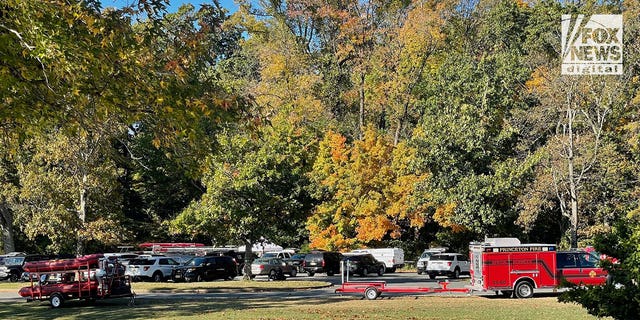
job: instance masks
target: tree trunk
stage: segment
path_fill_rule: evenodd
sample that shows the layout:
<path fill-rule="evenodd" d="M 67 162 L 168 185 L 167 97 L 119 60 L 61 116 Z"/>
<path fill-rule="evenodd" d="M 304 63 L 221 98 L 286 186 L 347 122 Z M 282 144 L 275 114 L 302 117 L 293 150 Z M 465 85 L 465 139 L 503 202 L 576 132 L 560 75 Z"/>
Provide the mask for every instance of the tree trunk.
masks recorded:
<path fill-rule="evenodd" d="M 86 200 L 87 202 L 86 196 L 87 192 L 86 187 L 87 179 L 87 175 L 85 172 L 82 177 L 82 183 L 80 187 L 80 200 L 78 212 L 78 216 L 80 224 L 79 226 L 80 230 L 78 230 L 77 238 L 76 255 L 80 256 L 84 254 L 85 240 L 83 235 L 85 226 L 86 220 Z"/>
<path fill-rule="evenodd" d="M 252 248 L 253 244 L 251 240 L 247 239 L 244 240 L 245 244 L 245 252 L 244 263 L 243 276 L 243 280 L 252 280 L 251 265 L 253 258 Z"/>
<path fill-rule="evenodd" d="M 394 141 L 393 145 L 396 146 L 399 142 L 400 137 L 400 133 L 401 131 L 408 113 L 408 106 L 409 102 L 407 100 L 404 105 L 403 112 L 402 116 L 399 118 L 394 136 Z"/>
<path fill-rule="evenodd" d="M 574 145 L 573 122 L 575 115 L 575 111 L 570 108 L 567 110 L 568 124 L 568 132 L 569 140 L 567 149 L 568 169 L 568 179 L 569 185 L 571 213 L 570 212 L 571 234 L 571 248 L 577 248 L 577 238 L 578 216 L 577 187 L 575 178 L 576 178 L 574 162 Z"/>
<path fill-rule="evenodd" d="M 365 114 L 365 92 L 364 88 L 365 80 L 365 75 L 363 71 L 360 75 L 359 98 L 359 126 L 360 132 L 359 136 L 361 140 L 362 139 L 364 138 Z"/>
<path fill-rule="evenodd" d="M 15 244 L 13 228 L 13 214 L 6 203 L 5 201 L 0 204 L 0 228 L 3 246 L 4 253 L 15 252 Z"/>

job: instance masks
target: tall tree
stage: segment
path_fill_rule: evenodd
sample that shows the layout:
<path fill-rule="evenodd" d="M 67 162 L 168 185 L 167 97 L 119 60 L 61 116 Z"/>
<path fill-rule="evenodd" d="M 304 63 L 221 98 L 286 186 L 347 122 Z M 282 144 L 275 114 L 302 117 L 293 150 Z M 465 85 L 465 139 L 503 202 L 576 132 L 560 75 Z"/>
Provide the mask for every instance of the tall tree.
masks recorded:
<path fill-rule="evenodd" d="M 175 231 L 194 236 L 203 234 L 211 238 L 216 244 L 241 243 L 246 245 L 246 259 L 251 262 L 252 256 L 251 249 L 254 243 L 262 238 L 281 244 L 296 244 L 302 241 L 301 227 L 312 204 L 310 198 L 305 190 L 308 180 L 306 174 L 313 149 L 308 145 L 308 139 L 304 130 L 283 124 L 276 127 L 264 126 L 254 135 L 250 132 L 230 129 L 227 134 L 219 137 L 220 151 L 207 159 L 204 180 L 206 191 L 199 200 L 193 202 L 172 223 Z M 246 278 L 250 278 L 250 263 L 246 263 L 244 272 Z"/>
<path fill-rule="evenodd" d="M 411 171 L 408 166 L 416 152 L 403 143 L 394 148 L 390 141 L 370 127 L 366 132 L 364 139 L 355 141 L 352 146 L 347 145 L 345 136 L 329 131 L 320 145 L 318 156 L 311 174 L 314 188 L 314 194 L 321 202 L 306 223 L 310 233 L 310 246 L 329 250 L 350 249 L 365 245 L 375 245 L 386 239 L 398 239 L 401 234 L 424 224 L 428 205 L 417 206 L 413 191 L 415 184 L 424 180 L 425 176 Z"/>

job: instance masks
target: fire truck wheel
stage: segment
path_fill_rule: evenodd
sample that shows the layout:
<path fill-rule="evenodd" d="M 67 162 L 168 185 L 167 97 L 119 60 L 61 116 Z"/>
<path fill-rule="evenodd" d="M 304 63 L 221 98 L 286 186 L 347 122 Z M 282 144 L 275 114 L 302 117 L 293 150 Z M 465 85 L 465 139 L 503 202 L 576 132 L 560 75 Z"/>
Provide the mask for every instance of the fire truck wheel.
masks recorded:
<path fill-rule="evenodd" d="M 533 286 L 527 281 L 521 281 L 516 285 L 515 290 L 516 297 L 521 298 L 531 298 L 533 295 Z"/>
<path fill-rule="evenodd" d="M 374 287 L 367 287 L 364 293 L 365 298 L 366 298 L 369 300 L 375 300 L 379 295 L 379 294 L 378 290 Z"/>
<path fill-rule="evenodd" d="M 64 300 L 63 296 L 59 293 L 53 293 L 50 297 L 50 301 L 51 305 L 53 308 L 57 308 L 61 307 L 64 301 Z"/>

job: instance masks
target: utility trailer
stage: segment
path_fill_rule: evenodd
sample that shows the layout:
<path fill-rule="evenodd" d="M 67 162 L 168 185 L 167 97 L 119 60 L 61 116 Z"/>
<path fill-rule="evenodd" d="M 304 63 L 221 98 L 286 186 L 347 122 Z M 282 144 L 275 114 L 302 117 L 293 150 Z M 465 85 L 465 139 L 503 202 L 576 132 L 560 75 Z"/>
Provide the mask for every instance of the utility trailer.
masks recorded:
<path fill-rule="evenodd" d="M 440 282 L 438 283 L 440 287 L 411 287 L 387 286 L 386 281 L 353 281 L 351 282 L 344 282 L 341 286 L 334 291 L 337 293 L 350 293 L 363 294 L 364 297 L 370 300 L 374 300 L 379 297 L 384 293 L 399 294 L 417 294 L 440 293 L 470 293 L 469 288 L 448 288 L 448 282 Z"/>
<path fill-rule="evenodd" d="M 449 282 L 438 282 L 439 287 L 413 287 L 391 286 L 387 286 L 386 281 L 349 281 L 349 274 L 342 271 L 342 285 L 334 291 L 337 293 L 344 294 L 345 293 L 362 294 L 367 300 L 374 300 L 381 296 L 383 293 L 398 294 L 418 294 L 441 293 L 470 293 L 470 289 L 466 288 L 448 288 Z M 341 270 L 349 270 L 349 262 L 345 265 L 344 260 L 341 264 Z"/>
<path fill-rule="evenodd" d="M 53 308 L 57 308 L 63 305 L 66 300 L 75 299 L 93 301 L 101 299 L 129 297 L 132 304 L 135 296 L 131 288 L 130 278 L 124 274 L 125 267 L 115 259 L 109 259 L 100 254 L 93 254 L 71 259 L 50 260 L 30 262 L 24 265 L 25 272 L 29 272 L 30 286 L 23 287 L 18 292 L 20 296 L 27 298 L 27 301 L 40 301 L 49 300 Z"/>

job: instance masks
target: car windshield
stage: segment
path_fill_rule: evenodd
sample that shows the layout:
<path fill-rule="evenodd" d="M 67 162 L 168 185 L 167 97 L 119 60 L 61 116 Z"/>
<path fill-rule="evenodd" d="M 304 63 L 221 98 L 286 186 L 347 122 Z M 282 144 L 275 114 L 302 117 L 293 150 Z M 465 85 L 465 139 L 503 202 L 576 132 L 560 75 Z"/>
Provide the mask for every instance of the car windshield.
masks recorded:
<path fill-rule="evenodd" d="M 268 264 L 270 263 L 270 259 L 268 258 L 263 258 L 265 257 L 261 258 L 260 258 L 253 261 L 253 263 L 258 264 Z"/>
<path fill-rule="evenodd" d="M 143 259 L 135 259 L 130 261 L 129 265 L 153 265 L 154 261 L 153 260 Z"/>
<path fill-rule="evenodd" d="M 262 256 L 262 258 L 274 258 L 278 256 L 278 254 L 273 252 L 267 252 L 269 253 L 264 253 Z"/>
<path fill-rule="evenodd" d="M 292 256 L 291 259 L 300 259 L 298 260 L 304 259 L 305 255 L 303 254 L 296 254 Z"/>
<path fill-rule="evenodd" d="M 18 265 L 22 265 L 25 258 L 23 257 L 6 257 L 4 260 L 4 264 L 8 266 Z"/>
<path fill-rule="evenodd" d="M 362 260 L 363 256 L 358 255 L 350 256 L 346 255 L 348 256 L 344 256 L 343 260 L 345 261 L 349 260 L 350 261 L 358 261 Z"/>
<path fill-rule="evenodd" d="M 205 258 L 197 257 L 191 259 L 184 264 L 187 266 L 201 266 L 204 262 L 206 260 Z"/>
<path fill-rule="evenodd" d="M 433 255 L 430 260 L 436 260 L 449 261 L 453 261 L 455 257 L 454 255 Z"/>

